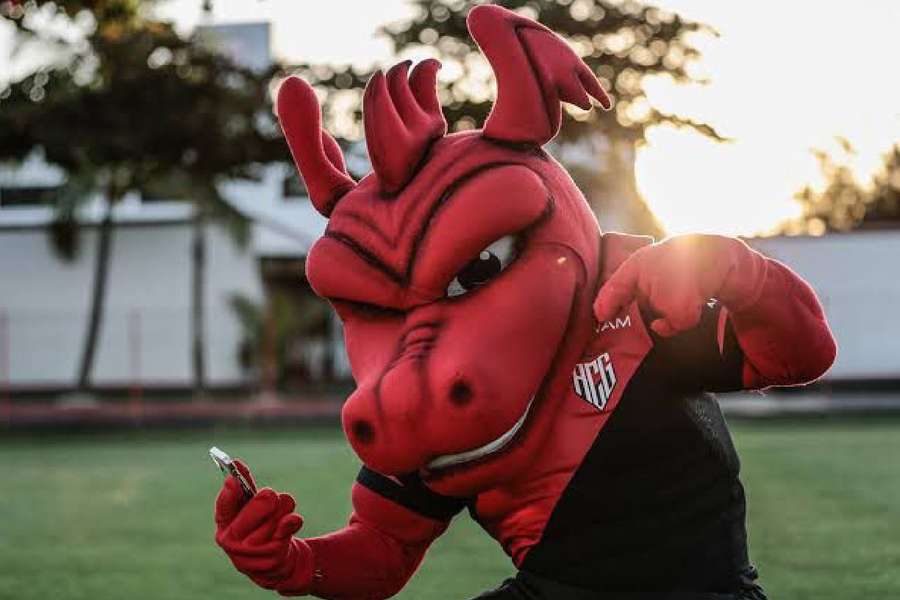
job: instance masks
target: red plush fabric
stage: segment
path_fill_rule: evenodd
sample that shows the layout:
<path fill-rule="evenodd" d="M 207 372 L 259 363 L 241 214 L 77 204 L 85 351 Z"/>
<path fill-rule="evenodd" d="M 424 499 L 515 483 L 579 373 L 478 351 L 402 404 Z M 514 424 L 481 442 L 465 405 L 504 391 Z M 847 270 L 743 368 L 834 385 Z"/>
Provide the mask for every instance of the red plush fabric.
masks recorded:
<path fill-rule="evenodd" d="M 438 61 L 403 63 L 370 79 L 364 97 L 364 125 L 373 172 L 357 183 L 347 174 L 339 146 L 321 127 L 321 113 L 311 86 L 291 77 L 278 93 L 278 117 L 315 207 L 330 220 L 325 233 L 310 251 L 305 264 L 310 285 L 340 313 L 356 389 L 343 407 L 342 421 L 348 440 L 365 465 L 353 492 L 354 513 L 345 529 L 306 541 L 291 536 L 303 525 L 290 496 L 264 489 L 246 504 L 232 479 L 226 481 L 216 506 L 217 540 L 237 568 L 258 584 L 286 595 L 310 594 L 343 600 L 387 598 L 402 588 L 454 514 L 465 507 L 519 564 L 554 565 L 562 553 L 581 552 L 622 521 L 605 513 L 598 490 L 591 484 L 601 476 L 615 488 L 642 490 L 640 453 L 653 445 L 629 436 L 636 417 L 654 419 L 653 407 L 669 415 L 684 391 L 739 388 L 742 359 L 746 387 L 796 383 L 816 377 L 829 365 L 835 348 L 812 290 L 791 272 L 734 239 L 717 236 L 684 236 L 651 245 L 648 238 L 601 233 L 591 209 L 565 170 L 540 148 L 559 132 L 562 101 L 589 108 L 591 96 L 607 109 L 611 104 L 593 73 L 561 39 L 543 26 L 503 8 L 484 5 L 471 10 L 467 26 L 497 75 L 498 99 L 483 129 L 447 135 L 435 88 Z M 650 428 L 649 441 L 671 441 L 663 454 L 669 461 L 682 439 L 705 445 L 688 429 Z M 568 562 L 579 585 L 600 585 L 589 576 L 599 564 Z M 651 539 L 661 572 L 689 553 L 670 555 Z M 725 494 L 722 512 L 742 515 L 742 497 Z M 596 451 L 600 431 L 612 432 L 614 452 Z M 600 531 L 581 532 L 575 523 L 588 513 Z M 671 531 L 705 551 L 701 542 L 672 525 Z M 683 456 L 686 473 L 705 451 Z M 728 532 L 713 544 L 745 543 Z M 709 474 L 727 485 L 734 472 Z M 628 404 L 624 425 L 613 418 Z M 586 511 L 578 503 L 594 498 Z"/>
<path fill-rule="evenodd" d="M 687 235 L 676 237 L 638 250 L 626 261 L 602 288 L 594 304 L 595 316 L 599 322 L 612 318 L 633 301 L 639 301 L 656 317 L 650 324 L 651 329 L 661 336 L 669 337 L 696 326 L 699 322 L 703 306 L 711 298 L 719 298 L 727 307 L 737 309 L 756 300 L 761 291 L 761 285 L 765 271 L 765 259 L 737 239 L 708 235 Z"/>
<path fill-rule="evenodd" d="M 561 102 L 572 103 L 584 109 L 591 108 L 589 96 L 593 97 L 606 109 L 610 108 L 611 102 L 588 66 L 553 32 L 540 24 L 497 6 L 483 5 L 471 9 L 467 21 L 471 34 L 491 64 L 497 77 L 498 96 L 484 127 L 484 134 L 491 138 L 514 142 L 526 142 L 542 146 L 558 133 L 561 122 Z"/>
<path fill-rule="evenodd" d="M 786 266 L 772 259 L 766 259 L 765 275 L 759 285 L 759 293 L 756 300 L 738 307 L 731 314 L 732 323 L 745 357 L 743 380 L 747 389 L 758 389 L 770 386 L 800 385 L 816 380 L 826 372 L 836 358 L 837 347 L 820 303 L 811 287 Z"/>
<path fill-rule="evenodd" d="M 633 301 L 638 301 L 656 317 L 649 325 L 659 336 L 670 337 L 698 325 L 704 304 L 711 298 L 719 299 L 729 310 L 738 342 L 745 355 L 744 384 L 749 390 L 775 385 L 798 385 L 817 379 L 832 365 L 836 354 L 836 346 L 820 304 L 810 286 L 784 265 L 765 257 L 737 239 L 708 235 L 687 235 L 673 238 L 636 251 L 602 288 L 594 304 L 595 317 L 600 321 L 610 319 Z"/>
<path fill-rule="evenodd" d="M 374 600 L 393 596 L 403 587 L 418 567 L 429 545 L 446 530 L 449 523 L 426 518 L 392 502 L 356 483 L 352 493 L 354 512 L 347 527 L 328 535 L 306 540 L 313 552 L 316 574 L 311 590 L 318 597 L 343 600 Z"/>
<path fill-rule="evenodd" d="M 251 500 L 247 501 L 237 480 L 229 476 L 225 481 L 215 503 L 216 542 L 227 554 L 237 570 L 245 574 L 258 585 L 270 589 L 277 589 L 282 585 L 288 584 L 296 588 L 308 586 L 312 577 L 312 564 L 311 553 L 306 543 L 292 536 L 302 527 L 303 521 L 299 514 L 294 513 L 295 501 L 289 494 L 277 493 L 268 488 L 261 489 Z M 256 490 L 252 476 L 246 466 L 239 462 L 238 467 Z"/>
<path fill-rule="evenodd" d="M 334 205 L 340 197 L 355 186 L 353 179 L 347 174 L 342 153 L 336 142 L 321 126 L 321 112 L 315 93 L 309 84 L 297 77 L 290 77 L 282 83 L 277 96 L 277 111 L 280 122 L 297 167 L 303 178 L 311 200 L 317 210 L 325 216 L 329 215 Z"/>
<path fill-rule="evenodd" d="M 533 225 L 546 212 L 547 190 L 539 177 L 521 166 L 504 166 L 477 174 L 459 185 L 432 223 L 432 231 L 420 240 L 410 289 L 415 294 L 396 306 L 405 314 L 372 320 L 367 313 L 341 308 L 346 330 L 347 346 L 359 385 L 343 407 L 343 422 L 352 445 L 367 465 L 382 473 L 398 475 L 419 469 L 432 456 L 450 454 L 478 446 L 501 435 L 518 419 L 535 393 L 560 343 L 578 281 L 584 281 L 578 258 L 569 248 L 534 242 L 495 283 L 454 300 L 442 301 L 447 285 L 473 256 L 497 239 Z M 318 264 L 312 264 L 310 274 L 316 287 L 345 286 L 339 279 L 345 268 L 321 275 Z M 508 300 L 519 295 L 530 298 L 529 303 L 515 303 Z M 480 219 L 472 223 L 470 216 L 478 206 Z M 472 419 L 481 424 L 477 429 L 464 426 Z M 472 343 L 473 326 L 478 331 L 477 346 Z M 497 198 L 488 206 L 479 206 L 489 197 Z M 489 357 L 494 357 L 496 368 L 487 368 Z M 537 321 L 529 317 L 535 313 L 544 317 Z M 329 296 L 345 297 L 343 290 Z"/>
<path fill-rule="evenodd" d="M 352 496 L 354 512 L 347 527 L 325 536 L 303 540 L 292 537 L 302 526 L 303 518 L 294 512 L 296 502 L 289 494 L 277 493 L 266 487 L 247 502 L 237 481 L 228 476 L 216 501 L 216 542 L 227 554 L 236 568 L 261 587 L 275 590 L 286 596 L 313 594 L 319 597 L 340 600 L 372 600 L 390 597 L 399 591 L 416 570 L 430 544 L 447 528 L 448 522 L 426 518 L 383 497 L 358 484 L 354 484 Z M 252 476 L 246 466 L 240 463 L 239 468 L 252 483 Z"/>
<path fill-rule="evenodd" d="M 374 169 L 378 174 L 382 190 L 389 194 L 396 193 L 406 184 L 431 143 L 445 134 L 447 126 L 437 98 L 435 83 L 440 63 L 433 59 L 420 62 L 407 78 L 410 61 L 400 63 L 389 70 L 386 76 L 379 70 L 368 83 L 364 94 L 363 107 L 366 141 Z"/>

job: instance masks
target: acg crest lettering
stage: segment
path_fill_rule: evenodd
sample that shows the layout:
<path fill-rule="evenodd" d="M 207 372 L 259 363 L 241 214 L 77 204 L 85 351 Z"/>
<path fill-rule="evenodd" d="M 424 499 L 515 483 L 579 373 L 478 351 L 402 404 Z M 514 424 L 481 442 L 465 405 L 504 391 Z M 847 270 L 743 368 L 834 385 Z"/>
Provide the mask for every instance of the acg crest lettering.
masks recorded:
<path fill-rule="evenodd" d="M 576 365 L 573 371 L 573 380 L 574 390 L 576 394 L 601 411 L 604 409 L 617 383 L 616 374 L 609 353 L 603 353 L 590 362 L 580 363 Z"/>

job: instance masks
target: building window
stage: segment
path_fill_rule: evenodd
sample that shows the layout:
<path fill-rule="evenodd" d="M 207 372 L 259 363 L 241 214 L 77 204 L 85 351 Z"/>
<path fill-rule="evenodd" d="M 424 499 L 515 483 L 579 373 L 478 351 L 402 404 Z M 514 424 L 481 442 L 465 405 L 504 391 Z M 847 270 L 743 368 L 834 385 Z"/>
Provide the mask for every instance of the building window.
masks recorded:
<path fill-rule="evenodd" d="M 61 193 L 61 186 L 24 186 L 22 187 L 0 187 L 0 206 L 6 207 L 15 206 L 55 206 L 60 197 Z"/>

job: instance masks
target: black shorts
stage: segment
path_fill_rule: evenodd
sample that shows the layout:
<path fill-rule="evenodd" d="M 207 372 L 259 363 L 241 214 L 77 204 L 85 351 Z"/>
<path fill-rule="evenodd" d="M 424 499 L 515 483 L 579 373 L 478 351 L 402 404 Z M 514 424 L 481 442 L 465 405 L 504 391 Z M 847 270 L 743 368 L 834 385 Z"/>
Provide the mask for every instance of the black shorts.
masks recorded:
<path fill-rule="evenodd" d="M 755 583 L 755 569 L 740 590 L 734 593 L 701 593 L 683 592 L 661 593 L 639 593 L 599 592 L 577 588 L 548 580 L 526 572 L 519 572 L 515 578 L 507 580 L 497 589 L 483 594 L 472 600 L 767 600 L 762 588 Z"/>

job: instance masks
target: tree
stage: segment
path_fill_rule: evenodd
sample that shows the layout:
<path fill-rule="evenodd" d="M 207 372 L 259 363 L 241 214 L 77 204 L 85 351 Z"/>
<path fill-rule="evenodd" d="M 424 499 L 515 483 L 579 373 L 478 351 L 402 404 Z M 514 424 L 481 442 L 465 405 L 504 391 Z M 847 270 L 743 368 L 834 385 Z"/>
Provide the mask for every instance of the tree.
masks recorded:
<path fill-rule="evenodd" d="M 230 304 L 241 325 L 243 338 L 239 351 L 239 362 L 246 369 L 256 368 L 259 372 L 263 393 L 272 394 L 285 387 L 287 371 L 293 344 L 298 336 L 313 334 L 329 317 L 329 306 L 314 296 L 308 295 L 298 304 L 297 300 L 282 292 L 272 290 L 264 302 L 259 303 L 241 294 L 235 294 L 230 299 Z"/>
<path fill-rule="evenodd" d="M 863 223 L 873 226 L 879 224 L 896 228 L 900 227 L 900 144 L 895 144 L 891 150 L 884 155 L 884 162 L 881 171 L 875 175 L 874 180 L 873 192 L 869 196 Z"/>
<path fill-rule="evenodd" d="M 874 174 L 870 183 L 859 182 L 848 162 L 855 154 L 855 149 L 847 140 L 839 138 L 842 156 L 836 157 L 823 150 L 814 150 L 826 185 L 819 191 L 808 185 L 795 195 L 795 199 L 803 206 L 803 213 L 801 217 L 785 226 L 784 232 L 791 234 L 810 234 L 819 235 L 828 231 L 844 231 L 860 228 L 900 228 L 900 144 L 896 144 L 884 155 L 883 164 L 880 170 Z"/>
<path fill-rule="evenodd" d="M 583 143 L 587 153 L 601 152 L 605 157 L 603 170 L 595 163 L 569 168 L 599 214 L 611 210 L 626 214 L 623 229 L 658 234 L 661 228 L 638 196 L 633 167 L 635 145 L 642 143 L 647 127 L 664 123 L 690 128 L 716 139 L 722 139 L 710 125 L 663 112 L 649 104 L 642 84 L 645 76 L 666 75 L 679 82 L 694 82 L 686 66 L 700 55 L 688 38 L 695 33 L 716 34 L 711 28 L 634 0 L 616 2 L 609 0 L 504 0 L 495 3 L 526 13 L 566 38 L 598 76 L 616 104 L 610 113 L 585 113 L 569 106 L 560 139 L 570 143 Z M 454 78 L 440 94 L 451 131 L 475 128 L 483 123 L 492 105 L 491 72 L 467 32 L 465 21 L 468 10 L 478 2 L 468 0 L 414 0 L 416 14 L 411 20 L 382 28 L 381 33 L 389 38 L 397 54 L 426 52 L 440 59 Z M 300 65 L 294 70 L 325 92 L 324 117 L 329 130 L 348 140 L 361 137 L 361 91 L 370 74 L 346 66 Z"/>
<path fill-rule="evenodd" d="M 12 21 L 26 39 L 35 38 L 62 48 L 63 59 L 12 84 L 0 94 L 0 160 L 19 159 L 41 146 L 48 161 L 60 166 L 73 176 L 69 180 L 102 192 L 106 208 L 98 230 L 91 308 L 77 380 L 80 391 L 89 387 L 103 311 L 113 239 L 113 208 L 128 191 L 141 191 L 161 181 L 177 182 L 194 204 L 192 353 L 196 391 L 204 388 L 203 327 L 204 230 L 207 219 L 214 214 L 237 216 L 218 194 L 218 183 L 225 178 L 253 178 L 262 163 L 287 158 L 271 113 L 266 111 L 271 73 L 257 73 L 241 67 L 195 40 L 181 38 L 170 25 L 148 17 L 146 4 L 131 0 L 68 1 L 33 1 L 26 4 L 7 2 L 0 4 L 0 16 Z M 53 15 L 69 23 L 70 30 L 87 21 L 82 41 L 74 43 L 45 32 L 37 25 Z M 70 206 L 60 206 L 63 216 L 76 214 Z M 84 194 L 64 196 L 84 198 Z"/>

